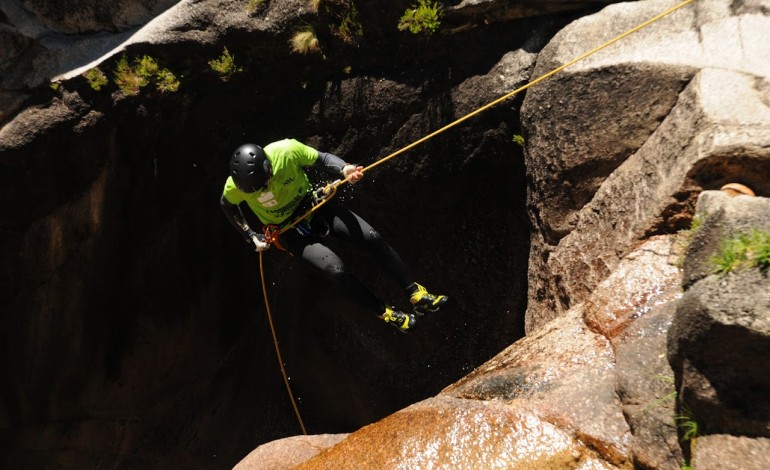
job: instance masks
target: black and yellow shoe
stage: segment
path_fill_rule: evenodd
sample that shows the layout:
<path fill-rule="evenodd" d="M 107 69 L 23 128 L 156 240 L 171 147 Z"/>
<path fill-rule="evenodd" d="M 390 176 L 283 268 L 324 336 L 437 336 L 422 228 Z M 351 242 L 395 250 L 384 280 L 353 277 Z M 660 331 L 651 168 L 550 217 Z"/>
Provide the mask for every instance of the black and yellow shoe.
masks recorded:
<path fill-rule="evenodd" d="M 429 293 L 422 285 L 415 283 L 416 289 L 410 296 L 410 301 L 413 305 L 414 311 L 419 317 L 426 313 L 438 311 L 449 299 L 446 295 L 434 295 Z"/>
<path fill-rule="evenodd" d="M 416 319 L 414 315 L 404 313 L 387 306 L 385 311 L 382 315 L 378 316 L 387 323 L 393 326 L 403 333 L 410 332 L 414 327 L 416 323 Z"/>

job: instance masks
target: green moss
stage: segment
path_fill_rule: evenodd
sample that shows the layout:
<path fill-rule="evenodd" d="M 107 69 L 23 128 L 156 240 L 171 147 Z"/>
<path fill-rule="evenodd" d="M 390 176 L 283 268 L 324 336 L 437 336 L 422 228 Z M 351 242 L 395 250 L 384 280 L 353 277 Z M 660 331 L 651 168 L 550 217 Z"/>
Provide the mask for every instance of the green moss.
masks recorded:
<path fill-rule="evenodd" d="M 524 148 L 525 140 L 523 136 L 518 134 L 514 134 L 512 140 L 514 143 Z"/>
<path fill-rule="evenodd" d="M 217 73 L 222 81 L 228 81 L 234 74 L 242 72 L 243 68 L 235 64 L 235 57 L 229 53 L 228 49 L 225 47 L 222 54 L 218 58 L 210 60 L 208 63 L 211 68 Z"/>
<path fill-rule="evenodd" d="M 441 22 L 442 10 L 438 3 L 427 0 L 418 0 L 418 4 L 415 4 L 402 15 L 397 28 L 402 31 L 407 30 L 414 34 L 420 34 L 431 35 L 437 31 Z"/>

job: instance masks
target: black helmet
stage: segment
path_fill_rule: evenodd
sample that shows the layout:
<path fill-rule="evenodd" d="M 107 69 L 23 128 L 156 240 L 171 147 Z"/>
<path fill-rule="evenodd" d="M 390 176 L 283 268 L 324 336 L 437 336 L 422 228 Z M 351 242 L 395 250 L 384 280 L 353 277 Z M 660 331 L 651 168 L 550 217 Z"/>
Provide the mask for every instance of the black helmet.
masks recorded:
<path fill-rule="evenodd" d="M 271 165 L 265 153 L 261 147 L 255 144 L 248 143 L 240 146 L 235 150 L 231 158 L 230 165 L 231 175 L 238 189 L 245 192 L 254 192 L 264 186 L 271 174 Z"/>

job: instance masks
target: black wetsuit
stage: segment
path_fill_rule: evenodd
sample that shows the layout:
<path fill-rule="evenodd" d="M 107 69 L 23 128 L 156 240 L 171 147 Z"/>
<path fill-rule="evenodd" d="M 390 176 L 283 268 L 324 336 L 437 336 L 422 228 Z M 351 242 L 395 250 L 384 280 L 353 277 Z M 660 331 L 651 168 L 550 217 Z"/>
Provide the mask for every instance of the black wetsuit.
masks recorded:
<path fill-rule="evenodd" d="M 281 234 L 278 241 L 290 252 L 324 273 L 334 280 L 355 300 L 365 308 L 378 315 L 385 311 L 386 305 L 373 294 L 346 266 L 342 259 L 324 243 L 324 237 L 333 237 L 346 241 L 367 252 L 375 259 L 386 274 L 399 286 L 408 292 L 415 285 L 406 266 L 398 254 L 370 224 L 337 201 L 333 200 L 326 203 L 307 220 Z M 246 222 L 238 206 L 227 201 L 223 196 L 220 203 L 227 218 L 249 243 L 252 235 L 259 232 L 253 231 Z M 331 153 L 318 152 L 319 156 L 314 165 L 338 177 L 346 162 Z M 286 226 L 307 211 L 307 204 L 303 204 L 285 223 Z M 262 227 L 257 227 L 261 233 Z"/>
<path fill-rule="evenodd" d="M 340 284 L 353 298 L 366 308 L 377 314 L 384 312 L 385 304 L 376 297 L 363 285 L 359 279 L 348 270 L 343 260 L 324 243 L 323 235 L 344 240 L 365 251 L 374 258 L 385 273 L 400 287 L 407 290 L 413 283 L 407 268 L 398 254 L 381 236 L 374 228 L 359 216 L 336 201 L 329 201 L 314 213 L 310 221 L 302 226 L 285 232 L 279 237 L 279 241 L 295 256 L 300 257 L 311 265 L 327 274 Z M 311 229 L 309 234 L 302 234 L 307 232 L 307 224 Z"/>

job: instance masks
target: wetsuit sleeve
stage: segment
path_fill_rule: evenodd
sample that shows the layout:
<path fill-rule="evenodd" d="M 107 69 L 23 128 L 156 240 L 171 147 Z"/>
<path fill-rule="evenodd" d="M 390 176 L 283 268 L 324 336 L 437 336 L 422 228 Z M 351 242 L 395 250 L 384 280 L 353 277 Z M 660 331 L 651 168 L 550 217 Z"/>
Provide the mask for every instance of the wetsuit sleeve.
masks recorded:
<path fill-rule="evenodd" d="M 339 157 L 330 153 L 318 151 L 318 158 L 315 163 L 314 166 L 322 169 L 328 173 L 340 176 L 343 168 L 347 163 Z"/>
<path fill-rule="evenodd" d="M 250 228 L 237 203 L 233 204 L 227 200 L 223 194 L 220 200 L 220 205 L 226 217 L 243 238 L 246 242 L 250 242 L 251 238 L 256 232 Z"/>

